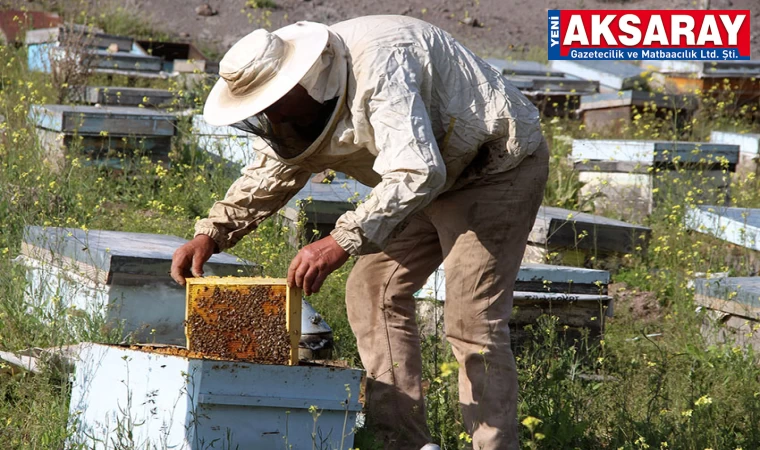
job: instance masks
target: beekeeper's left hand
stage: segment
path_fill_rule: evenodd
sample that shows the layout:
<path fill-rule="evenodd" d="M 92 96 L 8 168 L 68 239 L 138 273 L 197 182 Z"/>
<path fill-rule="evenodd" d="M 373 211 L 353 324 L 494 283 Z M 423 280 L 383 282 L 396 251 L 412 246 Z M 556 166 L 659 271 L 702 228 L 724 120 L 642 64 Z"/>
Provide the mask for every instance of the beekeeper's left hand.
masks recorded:
<path fill-rule="evenodd" d="M 289 286 L 302 288 L 306 296 L 318 292 L 328 275 L 342 266 L 348 259 L 350 255 L 338 244 L 332 236 L 328 236 L 302 248 L 290 264 L 287 277 Z"/>

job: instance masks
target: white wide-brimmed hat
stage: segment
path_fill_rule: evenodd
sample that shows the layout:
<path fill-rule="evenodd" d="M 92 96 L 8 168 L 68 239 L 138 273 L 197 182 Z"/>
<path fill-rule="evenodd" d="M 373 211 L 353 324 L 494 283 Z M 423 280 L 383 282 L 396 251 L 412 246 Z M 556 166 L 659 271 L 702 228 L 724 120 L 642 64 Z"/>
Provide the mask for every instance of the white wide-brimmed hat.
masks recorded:
<path fill-rule="evenodd" d="M 287 94 L 304 76 L 318 59 L 325 48 L 329 35 L 328 27 L 318 23 L 301 21 L 270 33 L 263 29 L 256 30 L 241 39 L 225 54 L 219 65 L 220 78 L 212 89 L 205 103 L 203 113 L 205 121 L 212 125 L 220 126 L 229 125 L 246 119 L 259 113 Z"/>

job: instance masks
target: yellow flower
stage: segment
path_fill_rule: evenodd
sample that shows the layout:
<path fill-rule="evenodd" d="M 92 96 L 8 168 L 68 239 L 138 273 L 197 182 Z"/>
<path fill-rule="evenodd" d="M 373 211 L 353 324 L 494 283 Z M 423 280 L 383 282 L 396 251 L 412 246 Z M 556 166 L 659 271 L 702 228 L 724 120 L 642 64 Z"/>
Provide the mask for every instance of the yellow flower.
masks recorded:
<path fill-rule="evenodd" d="M 542 420 L 532 416 L 527 416 L 526 418 L 521 421 L 522 425 L 526 426 L 532 433 L 538 425 L 542 423 Z"/>

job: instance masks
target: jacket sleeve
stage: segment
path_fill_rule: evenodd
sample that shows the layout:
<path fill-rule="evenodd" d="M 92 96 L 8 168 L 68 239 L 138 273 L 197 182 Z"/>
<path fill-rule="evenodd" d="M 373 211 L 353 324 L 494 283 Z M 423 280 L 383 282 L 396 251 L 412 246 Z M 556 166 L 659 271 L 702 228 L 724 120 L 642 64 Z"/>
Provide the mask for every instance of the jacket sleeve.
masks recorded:
<path fill-rule="evenodd" d="M 259 154 L 256 161 L 242 170 L 242 175 L 232 184 L 223 200 L 214 203 L 207 218 L 200 220 L 195 227 L 195 235 L 204 234 L 210 236 L 216 243 L 221 251 L 228 249 L 253 230 L 264 220 L 279 210 L 305 185 L 312 173 L 295 165 L 286 165 L 275 159 Z"/>
<path fill-rule="evenodd" d="M 439 194 L 445 185 L 446 170 L 418 84 L 424 66 L 408 49 L 392 49 L 384 62 L 386 70 L 368 101 L 367 115 L 374 132 L 375 145 L 378 152 L 373 168 L 382 178 L 380 183 L 374 187 L 369 197 L 353 211 L 347 212 L 338 219 L 336 227 L 331 234 L 342 248 L 352 255 L 372 253 L 382 249 L 396 228 L 412 214 L 423 208 Z"/>

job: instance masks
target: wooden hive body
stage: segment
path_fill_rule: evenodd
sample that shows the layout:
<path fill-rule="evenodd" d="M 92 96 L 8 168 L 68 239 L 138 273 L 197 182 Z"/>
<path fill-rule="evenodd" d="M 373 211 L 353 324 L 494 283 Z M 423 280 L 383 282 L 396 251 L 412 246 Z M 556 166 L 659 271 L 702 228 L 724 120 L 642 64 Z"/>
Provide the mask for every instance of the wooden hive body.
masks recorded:
<path fill-rule="evenodd" d="M 107 326 L 121 331 L 121 337 L 130 337 L 138 342 L 152 342 L 168 344 L 184 344 L 185 289 L 175 283 L 169 275 L 173 251 L 188 241 L 175 236 L 111 231 L 29 226 L 25 230 L 19 261 L 27 270 L 30 302 L 53 314 L 56 308 L 101 318 Z M 221 276 L 254 274 L 257 267 L 226 253 L 214 254 L 204 267 L 207 274 Z"/>
<path fill-rule="evenodd" d="M 710 135 L 710 142 L 717 144 L 725 144 L 738 145 L 740 148 L 740 154 L 736 172 L 736 178 L 742 180 L 749 175 L 760 176 L 760 167 L 757 160 L 760 156 L 760 134 L 754 133 L 743 133 L 723 131 L 712 131 Z"/>
<path fill-rule="evenodd" d="M 695 303 L 704 312 L 702 332 L 707 341 L 713 343 L 725 343 L 731 345 L 751 346 L 757 351 L 760 347 L 760 335 L 757 331 L 760 327 L 760 277 L 727 277 L 710 279 L 702 278 L 695 279 Z"/>
<path fill-rule="evenodd" d="M 290 242 L 294 245 L 308 243 L 319 237 L 326 237 L 333 229 L 338 218 L 347 211 L 355 209 L 357 204 L 365 199 L 372 189 L 355 180 L 349 179 L 339 172 L 331 182 L 321 183 L 311 181 L 292 198 L 283 210 L 282 215 L 286 223 L 290 225 L 293 232 L 290 237 Z M 300 223 L 302 213 L 306 223 Z"/>
<path fill-rule="evenodd" d="M 195 115 L 192 121 L 192 134 L 196 138 L 199 148 L 215 156 L 240 166 L 246 166 L 254 162 L 257 157 L 257 149 L 264 149 L 266 144 L 263 140 L 253 135 L 230 126 L 214 126 L 209 124 L 204 120 L 202 115 Z"/>
<path fill-rule="evenodd" d="M 363 371 L 351 368 L 310 364 L 287 366 L 211 360 L 195 356 L 176 348 L 144 346 L 115 346 L 83 343 L 76 356 L 69 411 L 77 426 L 73 427 L 66 448 L 84 448 L 102 450 L 114 448 L 114 436 L 125 429 L 126 419 L 137 425 L 129 429 L 132 442 L 139 443 L 139 448 L 168 448 L 179 450 L 240 449 L 264 450 L 284 448 L 286 443 L 294 449 L 312 449 L 312 432 L 316 432 L 325 449 L 352 448 L 357 413 L 363 409 L 360 400 Z M 321 413 L 316 424 L 310 410 L 312 405 Z"/>
<path fill-rule="evenodd" d="M 76 156 L 82 156 L 89 160 L 86 164 L 103 165 L 120 170 L 123 161 L 127 162 L 139 156 L 147 156 L 157 162 L 168 164 L 172 138 L 176 132 L 176 116 L 171 113 L 145 108 L 129 106 L 52 105 L 48 105 L 33 105 L 29 112 L 29 120 L 36 125 L 36 132 L 39 140 L 45 151 L 45 158 L 54 167 L 59 169 L 65 166 L 66 156 L 69 151 L 77 151 Z"/>
<path fill-rule="evenodd" d="M 555 60 L 550 62 L 552 69 L 557 70 L 576 77 L 587 80 L 598 81 L 603 89 L 608 91 L 614 91 L 630 89 L 642 89 L 646 84 L 646 70 L 635 65 L 622 61 L 582 60 Z"/>
<path fill-rule="evenodd" d="M 691 184 L 698 184 L 702 190 L 700 200 L 709 203 L 728 202 L 731 179 L 730 173 L 734 172 L 739 158 L 739 146 L 698 142 L 652 141 L 646 140 L 589 140 L 575 139 L 572 145 L 572 159 L 579 174 L 579 181 L 585 183 L 580 192 L 581 196 L 593 198 L 597 210 L 638 224 L 650 214 L 655 206 L 668 196 L 683 197 Z"/>
<path fill-rule="evenodd" d="M 598 132 L 603 132 L 625 126 L 631 126 L 635 121 L 635 116 L 643 113 L 651 115 L 659 119 L 675 122 L 676 128 L 681 129 L 695 108 L 696 102 L 689 97 L 675 94 L 669 95 L 659 93 L 630 90 L 617 92 L 586 95 L 581 97 L 580 110 L 584 124 L 589 131 Z"/>
<path fill-rule="evenodd" d="M 550 263 L 571 266 L 581 266 L 592 261 L 596 262 L 608 258 L 613 259 L 622 255 L 645 252 L 651 235 L 651 229 L 641 226 L 600 216 L 553 207 L 541 206 L 528 239 L 528 243 L 523 259 L 523 263 Z"/>
<path fill-rule="evenodd" d="M 734 107 L 739 107 L 745 104 L 756 104 L 760 88 L 760 61 L 752 60 L 701 61 L 653 60 L 645 60 L 640 63 L 643 68 L 653 71 L 652 82 L 653 86 L 666 89 L 669 93 L 681 93 L 690 94 L 698 91 L 718 99 L 728 99 Z"/>
<path fill-rule="evenodd" d="M 521 345 L 525 338 L 529 336 L 528 326 L 534 326 L 538 317 L 544 314 L 558 316 L 557 326 L 560 331 L 566 325 L 569 331 L 568 336 L 579 337 L 587 328 L 592 339 L 599 339 L 603 334 L 606 317 L 611 317 L 613 310 L 612 298 L 608 294 L 607 289 L 610 279 L 609 271 L 540 264 L 523 264 L 518 274 L 513 295 L 513 312 L 509 322 L 513 345 Z M 418 302 L 418 313 L 423 334 L 430 334 L 434 332 L 436 324 L 436 317 L 442 317 L 440 310 L 445 307 L 446 290 L 444 269 L 442 265 L 431 275 L 422 289 L 416 293 L 416 298 L 432 300 Z"/>
<path fill-rule="evenodd" d="M 705 246 L 718 245 L 724 252 L 725 263 L 730 267 L 743 273 L 760 274 L 760 209 L 730 207 L 720 206 L 697 206 L 687 209 L 684 221 L 687 228 L 709 236 L 703 239 Z"/>
<path fill-rule="evenodd" d="M 170 90 L 160 89 L 129 87 L 103 86 L 81 86 L 73 90 L 71 100 L 76 103 L 123 106 L 142 107 L 164 107 L 171 106 L 177 97 Z"/>
<path fill-rule="evenodd" d="M 288 365 L 298 364 L 298 346 L 301 335 L 301 289 L 288 287 L 285 279 L 234 277 L 223 278 L 205 277 L 188 279 L 185 329 L 187 340 L 187 350 L 211 357 L 224 359 Z"/>

